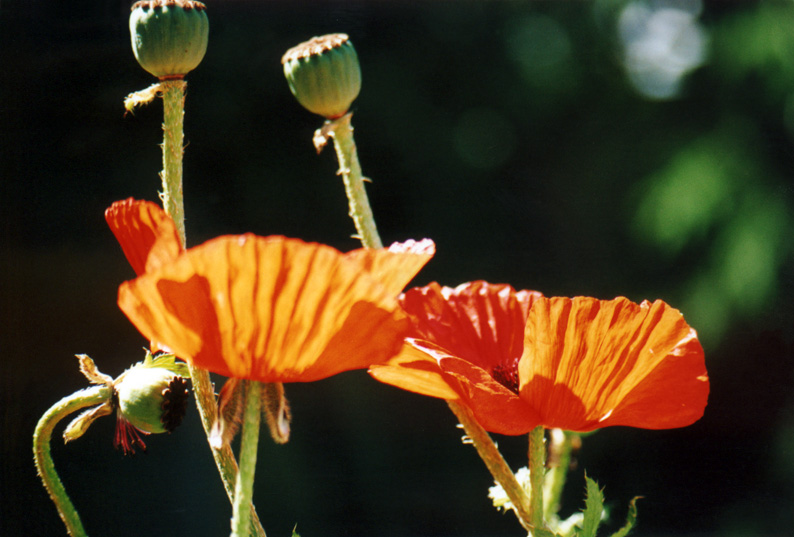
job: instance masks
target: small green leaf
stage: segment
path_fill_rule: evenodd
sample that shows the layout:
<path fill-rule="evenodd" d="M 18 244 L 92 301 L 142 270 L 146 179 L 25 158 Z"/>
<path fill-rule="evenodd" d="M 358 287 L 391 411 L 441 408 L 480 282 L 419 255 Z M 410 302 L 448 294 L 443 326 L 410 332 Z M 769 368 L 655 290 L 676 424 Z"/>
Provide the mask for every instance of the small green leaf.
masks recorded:
<path fill-rule="evenodd" d="M 296 530 L 297 530 L 297 524 L 296 524 L 292 531 L 292 533 L 291 537 L 300 537 Z"/>
<path fill-rule="evenodd" d="M 585 475 L 586 483 L 586 493 L 585 508 L 583 512 L 584 516 L 581 533 L 579 534 L 583 537 L 595 537 L 599 525 L 601 521 L 604 508 L 604 498 L 603 493 L 596 482 Z"/>
<path fill-rule="evenodd" d="M 623 527 L 612 535 L 611 537 L 625 537 L 631 530 L 637 522 L 637 512 L 636 501 L 642 498 L 641 496 L 637 496 L 630 501 L 626 522 Z"/>
<path fill-rule="evenodd" d="M 168 370 L 175 374 L 185 378 L 190 378 L 190 372 L 187 364 L 181 361 L 177 361 L 175 355 L 170 353 L 165 353 L 154 356 L 148 351 L 143 363 L 143 367 L 156 368 L 163 368 Z"/>
<path fill-rule="evenodd" d="M 534 537 L 562 537 L 549 530 L 541 528 L 536 528 L 530 533 Z"/>

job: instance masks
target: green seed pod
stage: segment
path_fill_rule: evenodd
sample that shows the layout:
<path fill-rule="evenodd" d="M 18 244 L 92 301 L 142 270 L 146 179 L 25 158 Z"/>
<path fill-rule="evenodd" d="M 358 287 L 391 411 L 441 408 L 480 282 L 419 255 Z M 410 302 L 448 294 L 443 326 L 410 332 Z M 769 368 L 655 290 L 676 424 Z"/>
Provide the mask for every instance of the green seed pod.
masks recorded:
<path fill-rule="evenodd" d="M 129 21 L 132 46 L 136 59 L 144 69 L 160 79 L 181 78 L 200 64 L 206 52 L 208 40 L 209 26 L 205 5 L 200 2 L 191 0 L 145 0 L 134 3 Z"/>
<path fill-rule="evenodd" d="M 156 433 L 171 432 L 180 424 L 186 409 L 188 392 L 186 379 L 167 369 L 159 367 L 133 367 L 124 374 L 115 385 L 119 416 L 144 433 Z"/>
<path fill-rule="evenodd" d="M 315 37 L 288 50 L 282 58 L 283 69 L 291 91 L 301 105 L 309 111 L 329 119 L 339 118 L 347 113 L 353 101 L 358 96 L 361 86 L 361 74 L 357 54 L 346 34 L 330 34 L 319 37 Z"/>

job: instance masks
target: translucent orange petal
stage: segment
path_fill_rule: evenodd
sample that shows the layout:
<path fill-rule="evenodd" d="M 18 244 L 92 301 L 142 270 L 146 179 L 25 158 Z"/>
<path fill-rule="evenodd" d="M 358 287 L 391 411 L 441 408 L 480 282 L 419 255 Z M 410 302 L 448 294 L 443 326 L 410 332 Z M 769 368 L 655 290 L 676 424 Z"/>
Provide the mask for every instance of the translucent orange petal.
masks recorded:
<path fill-rule="evenodd" d="M 437 360 L 411 344 L 412 339 L 408 339 L 398 355 L 391 359 L 386 364 L 370 366 L 369 374 L 381 382 L 402 388 L 419 394 L 449 400 L 455 400 L 459 398 L 458 394 L 451 388 L 448 382 L 443 376 Z"/>
<path fill-rule="evenodd" d="M 370 258 L 382 255 L 390 259 L 396 254 L 383 250 L 373 250 L 365 256 L 347 256 L 330 247 L 281 237 L 259 237 L 249 235 L 220 237 L 188 251 L 176 261 L 122 285 L 119 291 L 119 306 L 145 336 L 164 343 L 179 356 L 199 366 L 224 375 L 270 382 L 313 381 L 344 371 L 382 363 L 398 353 L 410 325 L 397 305 L 396 294 L 387 289 L 367 271 L 366 266 L 389 262 Z M 399 268 L 403 263 L 392 261 Z"/>
<path fill-rule="evenodd" d="M 181 250 L 180 240 L 174 222 L 159 206 L 151 202 L 129 199 L 115 202 L 105 211 L 106 221 L 120 244 L 125 255 L 136 274 L 140 275 L 161 265 L 177 258 Z"/>
<path fill-rule="evenodd" d="M 411 240 L 401 243 L 393 243 L 386 251 L 375 249 L 357 249 L 346 254 L 347 258 L 356 263 L 378 280 L 388 293 L 398 295 L 419 271 L 435 254 L 435 245 L 431 239 L 424 239 L 420 241 Z"/>
<path fill-rule="evenodd" d="M 624 298 L 605 301 L 587 297 L 568 298 L 554 297 L 535 300 L 527 320 L 523 355 L 519 364 L 521 397 L 541 414 L 545 426 L 577 431 L 587 431 L 606 426 L 619 425 L 653 429 L 679 427 L 691 424 L 702 416 L 709 391 L 709 383 L 702 349 L 693 330 L 687 325 L 679 311 L 660 301 L 635 304 Z"/>

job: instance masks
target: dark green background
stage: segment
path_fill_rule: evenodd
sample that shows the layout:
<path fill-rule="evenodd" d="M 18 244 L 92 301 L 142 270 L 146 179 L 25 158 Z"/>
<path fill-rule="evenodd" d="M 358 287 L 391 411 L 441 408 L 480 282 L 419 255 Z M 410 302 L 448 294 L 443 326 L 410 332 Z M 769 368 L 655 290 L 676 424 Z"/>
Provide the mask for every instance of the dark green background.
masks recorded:
<path fill-rule="evenodd" d="M 680 98 L 660 102 L 643 98 L 627 83 L 614 24 L 622 2 L 266 2 L 209 0 L 210 42 L 204 63 L 190 75 L 186 111 L 185 204 L 190 245 L 224 233 L 286 234 L 348 250 L 357 247 L 332 152 L 315 155 L 310 136 L 322 121 L 297 106 L 283 78 L 279 57 L 290 47 L 317 34 L 347 32 L 358 50 L 364 80 L 353 118 L 363 171 L 372 178 L 370 198 L 385 242 L 431 236 L 439 252 L 414 283 L 436 280 L 449 286 L 480 278 L 555 295 L 627 296 L 634 300 L 661 298 L 680 308 L 702 337 L 713 388 L 704 419 L 689 428 L 666 431 L 609 428 L 587 439 L 566 492 L 564 514 L 582 505 L 583 471 L 601 482 L 618 527 L 631 497 L 642 495 L 637 535 L 786 535 L 794 525 L 793 229 L 794 187 L 794 2 L 707 2 L 699 20 L 710 37 L 705 64 L 686 78 Z M 66 534 L 35 473 L 29 442 L 37 418 L 58 399 L 86 386 L 73 354 L 88 353 L 103 372 L 116 376 L 143 355 L 144 340 L 115 306 L 117 285 L 134 276 L 103 219 L 104 208 L 123 197 L 157 200 L 162 114 L 159 102 L 124 117 L 123 97 L 154 82 L 135 62 L 128 41 L 129 2 L 0 0 L 0 354 L 1 536 Z M 296 526 L 301 536 L 503 536 L 523 534 L 512 516 L 496 513 L 486 496 L 491 479 L 443 403 L 381 385 L 359 371 L 311 384 L 287 386 L 294 413 L 292 441 L 277 447 L 262 436 L 254 499 L 269 536 L 284 537 Z M 113 418 L 102 418 L 84 437 L 64 447 L 57 428 L 53 456 L 90 535 L 227 535 L 230 511 L 193 406 L 177 432 L 148 439 L 149 453 L 126 458 L 112 449 Z M 514 469 L 525 464 L 526 438 L 496 438 Z M 547 40 L 528 30 L 551 27 L 563 41 Z"/>

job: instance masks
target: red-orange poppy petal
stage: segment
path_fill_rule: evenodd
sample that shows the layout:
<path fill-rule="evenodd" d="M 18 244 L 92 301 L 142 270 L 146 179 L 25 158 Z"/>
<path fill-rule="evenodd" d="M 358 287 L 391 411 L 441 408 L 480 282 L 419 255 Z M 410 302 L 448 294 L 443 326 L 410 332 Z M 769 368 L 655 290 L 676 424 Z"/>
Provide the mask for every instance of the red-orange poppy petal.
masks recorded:
<path fill-rule="evenodd" d="M 528 433 L 541 423 L 540 415 L 514 392 L 495 378 L 490 370 L 483 369 L 470 361 L 447 353 L 444 349 L 422 341 L 413 341 L 413 345 L 437 361 L 442 376 L 448 385 L 458 396 L 458 400 L 470 409 L 479 423 L 488 431 L 508 435 L 515 435 Z"/>
<path fill-rule="evenodd" d="M 402 306 L 412 319 L 416 338 L 408 339 L 400 354 L 385 365 L 370 368 L 370 374 L 379 381 L 421 394 L 460 402 L 468 407 L 482 426 L 492 432 L 511 435 L 528 433 L 541 422 L 538 413 L 518 396 L 517 363 L 523 348 L 523 332 L 528 311 L 533 301 L 541 295 L 530 291 L 517 292 L 510 286 L 477 281 L 460 285 L 456 288 L 442 287 L 435 283 L 408 291 L 401 299 Z M 504 375 L 495 373 L 501 368 Z M 513 382 L 508 382 L 512 371 Z"/>
<path fill-rule="evenodd" d="M 174 222 L 159 206 L 151 202 L 129 199 L 115 202 L 105 211 L 106 221 L 120 244 L 125 255 L 136 274 L 140 275 L 161 265 L 177 258 L 181 250 L 180 239 Z"/>
<path fill-rule="evenodd" d="M 382 363 L 398 353 L 410 324 L 399 309 L 396 297 L 371 276 L 356 255 L 350 258 L 330 247 L 281 237 L 258 237 L 249 234 L 240 236 L 223 236 L 187 251 L 176 261 L 122 285 L 119 291 L 119 306 L 145 336 L 163 343 L 179 356 L 199 366 L 224 375 L 270 382 L 313 381 L 344 371 Z M 384 250 L 374 250 L 388 256 L 395 255 Z"/>
<path fill-rule="evenodd" d="M 464 359 L 488 371 L 497 366 L 504 365 L 520 357 L 523 349 L 523 334 L 527 313 L 531 305 L 542 294 L 530 291 L 516 292 L 511 286 L 504 284 L 493 284 L 483 281 L 476 281 L 463 284 L 455 288 L 442 287 L 435 283 L 408 291 L 401 299 L 402 307 L 414 320 L 416 338 L 434 343 L 447 350 L 450 354 Z"/>
<path fill-rule="evenodd" d="M 703 352 L 694 331 L 684 320 L 680 312 L 660 301 L 635 304 L 624 298 L 605 301 L 587 297 L 566 298 L 554 297 L 535 300 L 527 320 L 523 355 L 519 364 L 520 396 L 541 414 L 544 426 L 579 431 L 587 431 L 611 425 L 621 425 L 652 429 L 672 428 L 689 425 L 701 417 L 706 405 L 709 387 Z"/>

